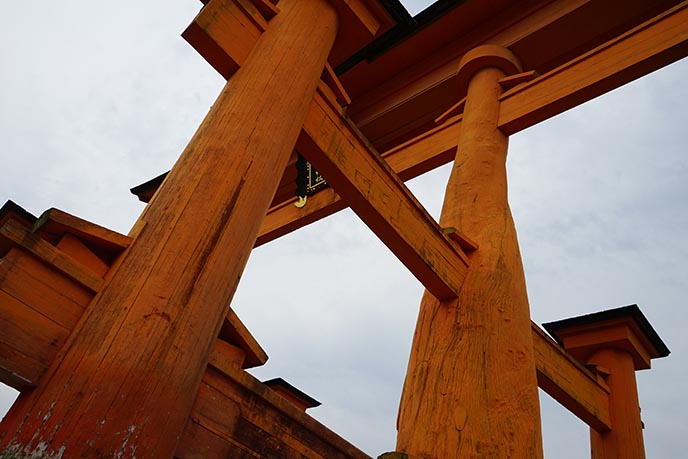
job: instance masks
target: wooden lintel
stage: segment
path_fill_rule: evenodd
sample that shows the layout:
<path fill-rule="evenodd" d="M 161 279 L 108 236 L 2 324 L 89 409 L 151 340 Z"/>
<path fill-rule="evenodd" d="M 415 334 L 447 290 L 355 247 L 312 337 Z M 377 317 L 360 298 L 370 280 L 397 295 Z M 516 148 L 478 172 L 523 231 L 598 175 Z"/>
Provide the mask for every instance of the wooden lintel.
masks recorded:
<path fill-rule="evenodd" d="M 538 325 L 532 323 L 533 347 L 537 373 L 538 386 L 544 391 L 584 422 L 597 431 L 604 432 L 611 428 L 609 409 L 609 387 L 592 372 L 583 366 L 572 357 L 559 345 L 542 331 Z"/>
<path fill-rule="evenodd" d="M 535 70 L 542 75 L 648 20 L 678 3 L 678 0 L 657 0 L 650 2 L 636 2 L 581 0 L 545 0 L 524 5 L 514 1 L 507 9 L 492 2 L 465 2 L 441 18 L 431 27 L 418 31 L 395 47 L 371 60 L 364 61 L 339 76 L 353 99 L 348 114 L 367 137 L 379 148 L 403 141 L 434 121 L 455 102 L 456 69 L 462 56 L 476 46 L 487 43 L 501 45 L 511 50 L 520 59 L 524 69 Z"/>
<path fill-rule="evenodd" d="M 531 82 L 504 93 L 500 112 L 499 127 L 508 134 L 515 133 L 612 90 L 688 55 L 688 1 L 684 1 L 654 18 L 583 55 L 537 78 Z"/>
<path fill-rule="evenodd" d="M 242 363 L 242 368 L 250 368 L 263 365 L 267 362 L 268 356 L 261 346 L 242 322 L 234 311 L 230 309 L 222 325 L 219 336 L 220 339 L 238 347 L 244 351 L 245 355 L 245 359 Z"/>
<path fill-rule="evenodd" d="M 102 278 L 92 273 L 88 268 L 84 267 L 60 250 L 25 228 L 14 221 L 10 220 L 0 227 L 0 237 L 3 237 L 13 242 L 27 251 L 39 259 L 43 260 L 57 270 L 62 272 L 82 285 L 94 292 L 98 292 L 102 286 L 104 282 Z"/>
<path fill-rule="evenodd" d="M 209 366 L 204 375 L 184 431 L 179 441 L 174 457 L 180 459 L 232 457 L 232 458 L 265 457 L 288 459 L 319 458 L 348 459 L 372 459 L 362 452 L 295 406 L 269 387 L 235 365 L 227 365 L 223 373 Z"/>
<path fill-rule="evenodd" d="M 245 61 L 261 34 L 265 29 L 265 20 L 257 10 L 253 12 L 238 0 L 215 0 L 207 4 L 199 13 L 186 30 L 182 33 L 182 37 L 216 70 L 225 78 L 229 79 Z"/>
<path fill-rule="evenodd" d="M 60 235 L 66 233 L 70 233 L 77 237 L 87 244 L 92 243 L 104 248 L 119 251 L 126 249 L 130 244 L 132 239 L 129 237 L 77 217 L 55 208 L 51 208 L 42 214 L 34 225 L 33 232 L 43 231 L 51 234 Z"/>
<path fill-rule="evenodd" d="M 436 298 L 445 299 L 455 297 L 463 281 L 468 265 L 467 258 L 460 248 L 444 235 L 440 227 L 415 198 L 383 158 L 372 149 L 337 108 L 318 92 L 311 106 L 297 145 L 298 150 L 306 157 L 345 201 Z"/>

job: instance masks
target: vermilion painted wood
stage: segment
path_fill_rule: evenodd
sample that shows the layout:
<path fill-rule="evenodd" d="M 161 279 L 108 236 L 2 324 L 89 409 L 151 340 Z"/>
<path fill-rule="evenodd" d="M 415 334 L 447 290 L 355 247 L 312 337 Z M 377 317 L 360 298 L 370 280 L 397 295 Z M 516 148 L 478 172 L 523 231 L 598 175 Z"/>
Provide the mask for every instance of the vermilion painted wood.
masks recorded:
<path fill-rule="evenodd" d="M 504 48 L 476 48 L 458 70 L 472 68 L 472 62 L 484 62 L 486 66 L 465 76 L 470 80 L 458 147 L 458 153 L 447 188 L 440 221 L 441 225 L 454 227 L 467 234 L 478 244 L 479 249 L 469 255 L 470 266 L 457 300 L 441 302 L 426 293 L 422 300 L 399 411 L 397 451 L 408 453 L 409 457 L 454 458 L 476 457 L 487 458 L 542 458 L 539 407 L 531 326 L 525 281 L 516 235 L 507 200 L 506 161 L 508 138 L 497 129 L 501 88 L 498 82 L 507 68 L 517 69 L 516 61 Z"/>
<path fill-rule="evenodd" d="M 141 216 L 133 232 L 136 236 L 115 272 L 109 273 L 107 284 L 93 300 L 63 351 L 63 357 L 55 361 L 41 384 L 23 404 L 24 419 L 18 429 L 2 432 L 0 447 L 18 454 L 61 455 L 65 457 L 121 457 L 154 458 L 171 457 L 188 415 L 216 337 L 262 221 L 294 145 L 337 31 L 337 14 L 325 0 L 281 0 L 279 14 L 273 18 L 244 65 L 229 82 L 157 194 Z"/>
<path fill-rule="evenodd" d="M 641 420 L 633 356 L 627 351 L 614 348 L 606 348 L 598 351 L 588 359 L 588 363 L 601 366 L 610 371 L 607 380 L 610 388 L 609 405 L 612 428 L 606 431 L 590 430 L 591 448 L 591 459 L 645 459 L 645 454 Z"/>
<path fill-rule="evenodd" d="M 103 280 L 101 276 L 92 272 L 91 270 L 37 235 L 27 230 L 24 226 L 17 223 L 12 219 L 0 227 L 0 238 L 4 238 L 23 248 L 33 256 L 44 261 L 55 269 L 60 271 L 87 288 L 94 292 L 99 291 L 103 284 Z"/>
<path fill-rule="evenodd" d="M 210 367 L 205 373 L 190 416 L 175 456 L 180 459 L 198 459 L 254 458 L 258 457 L 288 459 L 370 459 L 368 456 L 300 410 L 290 402 L 236 366 L 227 366 L 222 372 Z"/>
<path fill-rule="evenodd" d="M 56 245 L 56 247 L 95 274 L 102 277 L 108 271 L 109 267 L 84 244 L 78 238 L 71 234 L 64 234 L 59 240 Z"/>
<path fill-rule="evenodd" d="M 351 207 L 366 224 L 433 295 L 443 299 L 457 297 L 467 268 L 467 260 L 460 247 L 443 234 L 442 230 L 381 157 L 367 146 L 335 106 L 334 101 L 329 101 L 319 92 L 316 96 L 304 123 L 303 132 L 297 144 L 298 150 L 305 156 Z"/>
<path fill-rule="evenodd" d="M 502 1 L 494 0 L 489 2 L 466 2 L 447 14 L 429 27 L 419 32 L 385 54 L 369 61 L 364 61 L 341 76 L 342 82 L 352 98 L 349 114 L 367 138 L 381 150 L 385 150 L 426 130 L 435 118 L 460 99 L 455 92 L 455 70 L 462 56 L 471 49 L 485 43 L 497 44 L 508 48 L 521 59 L 524 70 L 536 70 L 539 74 L 544 74 L 642 23 L 682 2 L 678 0 L 629 1 L 623 0 L 608 0 Z"/>
<path fill-rule="evenodd" d="M 624 43 L 614 39 L 599 48 L 602 52 L 601 60 L 606 66 L 605 72 L 599 72 L 597 66 L 584 63 L 589 58 L 597 58 L 595 51 L 541 77 L 536 81 L 545 83 L 541 89 L 538 84 L 532 83 L 505 94 L 505 106 L 499 122 L 512 131 L 517 124 L 523 129 L 546 118 L 570 107 L 574 97 L 579 104 L 582 93 L 587 100 L 625 83 L 638 76 L 687 55 L 685 25 L 688 21 L 675 21 L 671 29 L 667 29 L 668 20 L 649 19 L 646 24 L 638 29 L 643 31 L 643 52 L 636 54 L 632 48 L 625 49 Z M 596 17 L 597 6 L 582 0 L 568 0 L 550 3 L 534 12 L 520 4 L 512 19 L 513 24 L 498 34 L 499 39 L 518 48 L 535 49 L 522 43 L 539 37 L 567 24 L 576 18 Z M 288 166 L 282 180 L 279 193 L 261 231 L 257 244 L 262 244 L 344 208 L 332 192 L 325 192 L 325 196 L 311 197 L 308 206 L 297 212 L 289 204 L 293 195 L 293 167 Z M 445 131 L 435 132 L 436 146 L 430 136 L 436 128 L 417 133 L 418 137 L 407 142 L 406 147 L 420 139 L 422 148 L 404 148 L 402 152 L 394 148 L 382 154 L 403 179 L 412 178 L 453 159 L 455 145 L 445 146 L 442 139 Z M 398 74 L 399 82 L 391 85 L 398 90 L 413 81 L 411 87 L 420 91 L 418 97 L 429 91 L 421 90 L 423 81 L 434 89 L 436 83 L 419 77 L 432 69 L 433 78 L 437 78 L 437 69 L 427 62 L 409 68 L 409 73 Z M 651 17 L 653 11 L 660 12 L 677 1 L 664 1 L 656 3 L 651 11 L 644 10 L 647 6 L 624 4 L 623 15 L 615 14 L 616 30 L 629 21 L 629 16 Z M 375 88 L 374 94 L 358 96 L 350 113 L 360 111 L 362 105 L 373 103 L 389 91 L 384 86 Z M 589 20 L 585 28 L 565 29 L 585 34 L 592 33 Z M 589 86 L 570 85 L 566 82 L 570 75 Z M 394 162 L 397 152 L 404 159 L 405 167 L 397 168 Z M 443 72 L 447 72 L 447 81 L 454 79 L 448 64 L 443 64 Z M 379 78 L 379 68 L 373 74 L 366 77 L 366 84 Z M 560 50 L 561 56 L 551 58 L 553 62 L 561 62 L 569 54 Z M 608 70 L 614 67 L 622 77 L 609 78 Z M 540 105 L 541 95 L 550 99 L 544 111 Z M 537 54 L 543 54 L 542 45 L 548 40 L 538 40 Z M 525 110 L 516 100 L 532 105 L 533 111 Z M 388 58 L 384 56 L 369 65 L 377 65 Z M 458 60 L 460 54 L 453 50 L 452 59 Z M 567 37 L 567 42 L 579 39 L 572 35 Z M 598 30 L 605 38 L 611 32 Z M 342 78 L 351 86 L 348 75 Z M 386 114 L 384 105 L 373 110 L 382 110 Z M 419 74 L 414 74 L 412 68 L 418 68 Z M 416 116 L 418 111 L 408 109 Z M 450 83 L 442 82 L 442 88 Z M 395 112 L 400 108 L 393 104 Z M 611 3 L 603 8 L 614 7 Z M 436 52 L 447 52 L 448 48 Z M 406 49 L 406 42 L 400 49 Z"/>
<path fill-rule="evenodd" d="M 420 175 L 452 160 L 455 156 L 456 146 L 460 128 L 460 117 L 455 117 L 444 124 L 414 139 L 384 153 L 382 155 L 392 169 L 403 181 Z M 271 208 L 262 224 L 256 246 L 261 245 L 315 221 L 328 216 L 347 207 L 333 189 L 325 189 L 310 197 L 306 206 L 300 209 L 293 207 L 293 198 L 285 203 Z"/>
<path fill-rule="evenodd" d="M 624 84 L 688 54 L 688 20 L 685 1 L 671 10 L 649 21 L 626 35 L 630 41 L 614 39 L 582 57 L 564 65 L 504 94 L 499 126 L 512 133 L 519 131 Z M 434 129 L 383 154 L 395 171 L 405 180 L 418 176 L 453 159 L 458 134 L 445 129 Z M 324 196 L 310 197 L 307 207 L 297 212 L 289 206 L 277 206 L 270 210 L 262 228 L 258 244 L 264 243 L 345 208 L 343 204 L 336 205 L 337 198 L 330 193 Z M 454 140 L 447 143 L 446 133 L 454 135 Z M 459 129 L 460 119 L 455 129 Z"/>
<path fill-rule="evenodd" d="M 688 54 L 688 2 L 684 1 L 674 7 L 616 38 L 524 85 L 504 94 L 498 126 L 505 132 L 511 134 L 527 128 L 614 89 L 680 59 Z"/>
<path fill-rule="evenodd" d="M 183 38 L 192 46 L 226 79 L 230 78 L 246 60 L 267 24 L 258 11 L 254 9 L 252 14 L 245 8 L 241 8 L 241 1 L 235 0 L 213 0 L 201 10 L 195 19 L 182 34 Z M 253 16 L 259 16 L 262 21 L 257 20 Z"/>
<path fill-rule="evenodd" d="M 544 391 L 584 422 L 597 431 L 605 431 L 611 429 L 611 423 L 609 409 L 609 387 L 601 381 L 601 377 L 595 375 L 563 350 L 560 346 L 545 334 L 536 324 L 532 324 L 534 357 L 536 365 L 538 386 Z"/>

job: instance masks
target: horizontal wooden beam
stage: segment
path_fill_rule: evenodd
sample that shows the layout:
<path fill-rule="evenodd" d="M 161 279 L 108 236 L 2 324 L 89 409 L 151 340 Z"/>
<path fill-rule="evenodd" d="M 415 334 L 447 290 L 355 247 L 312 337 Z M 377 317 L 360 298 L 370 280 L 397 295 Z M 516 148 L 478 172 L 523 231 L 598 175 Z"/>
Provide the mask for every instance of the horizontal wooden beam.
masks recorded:
<path fill-rule="evenodd" d="M 450 119 L 442 125 L 428 131 L 409 141 L 382 154 L 384 158 L 395 173 L 403 180 L 414 178 L 449 162 L 454 159 L 456 152 L 456 147 L 460 133 L 460 126 L 461 116 L 457 116 Z M 281 204 L 270 209 L 262 225 L 256 244 L 259 246 L 348 207 L 332 188 L 323 190 L 308 198 L 307 206 L 300 208 L 293 207 L 293 200 Z"/>
<path fill-rule="evenodd" d="M 510 134 L 528 127 L 631 81 L 636 78 L 688 55 L 688 15 L 686 11 L 686 1 L 625 34 L 566 64 L 504 93 L 500 117 L 500 127 Z M 407 180 L 453 160 L 460 130 L 460 115 L 383 154 L 388 163 L 402 179 Z M 269 213 L 261 230 L 257 246 L 345 208 L 333 191 L 329 190 L 310 198 L 306 207 L 300 211 L 292 209 L 290 205 L 273 207 Z"/>
<path fill-rule="evenodd" d="M 123 251 L 131 244 L 132 238 L 121 234 L 77 217 L 55 208 L 51 208 L 43 213 L 34 225 L 33 232 L 43 232 L 55 235 L 60 235 L 69 233 L 79 238 L 84 243 L 119 252 Z"/>
<path fill-rule="evenodd" d="M 220 369 L 209 366 L 204 375 L 193 407 L 175 453 L 175 459 L 192 459 L 201 457 L 216 458 L 222 457 L 241 458 L 263 457 L 287 459 L 321 458 L 336 459 L 371 459 L 367 455 L 304 412 L 300 410 L 281 395 L 235 365 L 228 365 Z"/>
<path fill-rule="evenodd" d="M 583 103 L 680 59 L 688 55 L 688 1 L 684 2 L 635 28 L 581 56 L 539 77 L 504 94 L 500 111 L 499 127 L 508 134 L 513 134 Z"/>
<path fill-rule="evenodd" d="M 454 298 L 462 284 L 468 265 L 467 258 L 460 248 L 446 236 L 436 222 L 416 199 L 382 157 L 378 155 L 345 117 L 335 100 L 330 100 L 319 90 L 312 103 L 296 147 L 314 166 L 352 209 L 376 234 L 433 295 L 441 299 Z"/>
<path fill-rule="evenodd" d="M 609 410 L 609 390 L 608 386 L 568 354 L 537 325 L 533 323 L 532 330 L 534 354 L 536 365 L 538 386 L 544 391 L 593 429 L 602 432 L 609 430 L 611 426 Z"/>
<path fill-rule="evenodd" d="M 464 96 L 456 91 L 456 73 L 461 56 L 477 46 L 487 43 L 501 45 L 511 50 L 520 60 L 524 69 L 544 74 L 622 34 L 678 4 L 681 0 L 663 0 L 628 2 L 621 0 L 549 0 L 543 1 L 513 2 L 506 8 L 492 2 L 466 2 L 443 16 L 430 27 L 419 31 L 382 54 L 362 62 L 339 76 L 353 100 L 348 113 L 367 138 L 379 148 L 397 144 L 431 125 L 433 120 Z"/>
<path fill-rule="evenodd" d="M 255 7 L 247 8 L 248 3 L 244 1 L 232 0 L 214 0 L 206 5 L 182 34 L 183 38 L 217 71 L 225 78 L 229 79 L 245 61 L 255 45 L 259 37 L 267 26 L 266 20 Z"/>
<path fill-rule="evenodd" d="M 0 237 L 3 237 L 13 242 L 27 251 L 39 259 L 44 261 L 50 265 L 56 270 L 60 271 L 87 288 L 94 292 L 98 292 L 103 285 L 104 281 L 101 277 L 97 276 L 57 248 L 52 245 L 14 221 L 10 220 L 0 227 Z"/>

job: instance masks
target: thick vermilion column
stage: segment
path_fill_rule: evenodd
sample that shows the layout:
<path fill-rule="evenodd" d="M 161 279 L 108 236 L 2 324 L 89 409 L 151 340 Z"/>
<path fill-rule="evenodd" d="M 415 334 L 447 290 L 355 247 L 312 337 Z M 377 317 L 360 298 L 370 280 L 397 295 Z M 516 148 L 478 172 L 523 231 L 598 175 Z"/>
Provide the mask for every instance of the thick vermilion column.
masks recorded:
<path fill-rule="evenodd" d="M 242 68 L 231 78 L 191 142 L 131 232 L 135 239 L 119 266 L 111 271 L 105 287 L 94 299 L 70 339 L 38 387 L 17 406 L 0 430 L 0 457 L 65 458 L 171 458 L 192 404 L 209 354 L 267 210 L 293 148 L 337 32 L 337 14 L 327 0 L 281 0 L 279 13 L 272 19 Z"/>
<path fill-rule="evenodd" d="M 441 302 L 426 292 L 422 300 L 399 412 L 397 451 L 408 453 L 409 459 L 432 458 L 518 458 L 529 459 L 542 457 L 539 406 L 527 293 L 517 238 L 507 199 L 506 162 L 508 139 L 497 127 L 501 89 L 498 79 L 518 70 L 518 61 L 508 50 L 495 46 L 482 46 L 470 52 L 462 59 L 458 75 L 460 81 L 468 85 L 457 155 L 447 189 L 440 222 L 442 226 L 452 226 L 478 243 L 479 249 L 470 255 L 470 268 L 457 300 Z"/>

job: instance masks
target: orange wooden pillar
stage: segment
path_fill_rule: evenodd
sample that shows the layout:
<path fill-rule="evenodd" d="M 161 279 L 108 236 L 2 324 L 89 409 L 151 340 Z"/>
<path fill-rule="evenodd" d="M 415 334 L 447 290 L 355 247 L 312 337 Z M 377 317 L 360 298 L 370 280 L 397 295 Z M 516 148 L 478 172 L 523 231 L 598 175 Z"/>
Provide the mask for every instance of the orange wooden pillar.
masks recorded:
<path fill-rule="evenodd" d="M 610 389 L 609 400 L 611 430 L 600 432 L 590 429 L 592 459 L 644 459 L 645 455 L 635 371 L 650 368 L 651 359 L 668 356 L 669 351 L 636 305 L 624 307 L 550 323 L 543 326 L 564 346 L 566 350 L 582 363 L 595 366 L 598 373 L 603 374 Z"/>
<path fill-rule="evenodd" d="M 279 12 L 271 21 L 239 71 L 230 80 L 174 168 L 132 230 L 133 242 L 88 308 L 70 338 L 36 389 L 29 393 L 0 430 L 0 457 L 73 458 L 171 458 L 195 397 L 209 355 L 270 202 L 290 156 L 337 33 L 337 13 L 327 0 L 282 0 Z"/>
<path fill-rule="evenodd" d="M 440 224 L 456 228 L 476 242 L 479 248 L 470 255 L 470 267 L 457 300 L 441 302 L 426 292 L 421 305 L 399 412 L 397 451 L 408 454 L 409 459 L 424 458 L 542 458 L 539 406 L 528 299 L 516 234 L 507 199 L 506 162 L 508 139 L 497 127 L 500 104 L 498 99 L 502 91 L 498 81 L 507 74 L 517 72 L 520 64 L 507 49 L 488 45 L 474 49 L 461 60 L 458 76 L 467 94 L 457 155 L 447 189 Z"/>

